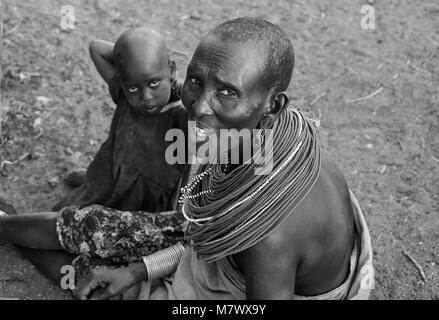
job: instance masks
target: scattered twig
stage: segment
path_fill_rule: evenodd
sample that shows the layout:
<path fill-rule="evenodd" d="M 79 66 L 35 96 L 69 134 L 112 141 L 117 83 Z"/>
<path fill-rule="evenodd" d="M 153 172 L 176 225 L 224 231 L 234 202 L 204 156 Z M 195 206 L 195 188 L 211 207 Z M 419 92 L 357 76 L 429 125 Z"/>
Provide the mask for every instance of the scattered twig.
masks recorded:
<path fill-rule="evenodd" d="M 16 76 L 18 76 L 18 80 L 21 84 L 22 83 L 26 80 L 28 80 L 34 77 L 39 77 L 41 76 L 40 73 L 34 72 L 21 72 Z"/>
<path fill-rule="evenodd" d="M 404 163 L 402 162 L 393 161 L 389 160 L 391 161 L 383 160 L 378 160 L 378 164 L 379 163 L 383 165 L 386 165 L 388 167 L 394 166 L 395 167 L 400 167 L 404 165 Z"/>
<path fill-rule="evenodd" d="M 429 80 L 430 78 L 430 73 L 424 69 L 415 65 L 409 60 L 406 62 L 408 63 L 406 64 L 414 70 L 415 70 L 415 77 L 417 74 L 419 75 L 424 79 Z"/>
<path fill-rule="evenodd" d="M 439 47 L 439 43 L 437 42 L 432 38 L 428 35 L 426 35 L 426 37 L 435 47 Z"/>
<path fill-rule="evenodd" d="M 383 91 L 384 87 L 382 85 L 380 88 L 370 94 L 366 96 L 354 99 L 346 99 L 347 103 L 355 103 L 365 101 L 372 98 L 378 94 L 382 91 Z"/>
<path fill-rule="evenodd" d="M 398 140 L 397 143 L 400 149 L 403 153 L 405 153 L 405 149 L 401 141 Z"/>
<path fill-rule="evenodd" d="M 439 163 L 439 159 L 435 158 L 437 157 L 432 156 L 431 157 L 435 162 Z"/>
<path fill-rule="evenodd" d="M 29 155 L 30 157 L 30 153 L 26 153 L 23 155 L 18 159 L 14 161 L 3 160 L 0 165 L 0 172 L 5 166 L 6 165 L 13 165 L 18 163 L 22 161 L 28 157 Z"/>
<path fill-rule="evenodd" d="M 184 15 L 180 17 L 179 20 L 182 21 L 190 20 L 191 19 L 196 20 L 200 20 L 201 18 L 200 16 L 196 15 Z"/>
<path fill-rule="evenodd" d="M 8 114 L 10 107 L 9 102 L 3 103 L 2 104 L 1 97 L 1 91 L 0 93 L 0 144 L 3 145 L 5 138 L 4 140 L 3 131 L 3 124 L 6 123 L 6 122 L 8 118 Z M 1 78 L 0 76 L 0 80 L 1 82 Z"/>
<path fill-rule="evenodd" d="M 41 128 L 40 127 L 38 134 L 36 134 L 33 138 L 33 139 L 37 139 L 41 137 L 44 133 L 44 130 Z"/>
<path fill-rule="evenodd" d="M 15 32 L 21 24 L 19 21 L 14 27 L 7 31 L 3 33 L 3 35 L 4 37 L 9 35 Z"/>
<path fill-rule="evenodd" d="M 56 110 L 58 108 L 54 107 L 56 108 L 51 109 L 48 113 L 43 116 L 43 120 L 47 120 Z"/>
<path fill-rule="evenodd" d="M 426 282 L 426 276 L 423 269 L 419 263 L 404 249 L 403 251 L 404 255 L 408 258 L 410 262 L 412 262 L 419 272 L 424 282 Z"/>
<path fill-rule="evenodd" d="M 345 69 L 349 71 L 351 73 L 355 75 L 358 75 L 358 72 L 351 68 L 352 67 L 346 66 L 345 65 Z"/>
<path fill-rule="evenodd" d="M 296 101 L 295 106 L 296 104 L 298 109 L 302 108 L 305 104 L 305 95 L 303 95 Z"/>
<path fill-rule="evenodd" d="M 88 105 L 96 98 L 92 97 L 90 98 L 86 101 L 86 105 Z"/>
<path fill-rule="evenodd" d="M 17 277 L 8 277 L 6 278 L 0 278 L 0 282 L 14 282 L 12 281 L 22 282 L 25 280 Z"/>
<path fill-rule="evenodd" d="M 13 113 L 16 115 L 18 115 L 19 114 L 25 117 L 26 118 L 31 118 L 34 116 L 22 110 L 18 110 Z"/>
<path fill-rule="evenodd" d="M 316 103 L 322 98 L 326 96 L 326 92 L 325 92 L 323 93 L 322 93 L 315 98 L 315 99 L 311 101 L 309 105 L 312 106 Z"/>

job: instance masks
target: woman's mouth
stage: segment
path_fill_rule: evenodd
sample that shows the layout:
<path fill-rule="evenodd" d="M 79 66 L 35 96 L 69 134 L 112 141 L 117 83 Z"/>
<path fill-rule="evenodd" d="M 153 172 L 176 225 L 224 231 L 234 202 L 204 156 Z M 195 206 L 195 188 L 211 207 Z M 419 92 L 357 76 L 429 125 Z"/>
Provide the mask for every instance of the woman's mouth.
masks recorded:
<path fill-rule="evenodd" d="M 209 136 L 208 131 L 197 127 L 195 128 L 197 140 L 202 141 L 203 141 L 207 140 L 208 136 Z"/>
<path fill-rule="evenodd" d="M 201 128 L 198 126 L 194 126 L 193 129 L 194 130 L 193 133 L 195 134 L 197 142 L 198 141 L 203 142 L 207 140 L 208 140 L 211 135 L 215 134 L 215 130 L 214 130 L 210 128 Z"/>

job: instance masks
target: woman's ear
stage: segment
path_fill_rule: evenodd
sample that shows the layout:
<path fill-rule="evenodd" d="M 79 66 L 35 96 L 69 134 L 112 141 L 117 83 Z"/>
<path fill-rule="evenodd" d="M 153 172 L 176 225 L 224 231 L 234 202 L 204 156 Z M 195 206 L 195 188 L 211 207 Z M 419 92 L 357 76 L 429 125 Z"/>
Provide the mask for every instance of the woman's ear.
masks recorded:
<path fill-rule="evenodd" d="M 285 92 L 281 92 L 269 98 L 269 99 L 264 111 L 264 115 L 268 116 L 269 115 L 275 116 L 275 117 L 280 114 L 285 110 L 288 105 L 289 101 L 289 99 Z"/>
<path fill-rule="evenodd" d="M 280 114 L 287 108 L 289 101 L 289 99 L 285 92 L 280 92 L 273 97 L 273 110 L 271 111 L 274 115 L 278 116 Z"/>
<path fill-rule="evenodd" d="M 269 103 L 268 103 L 264 113 L 261 120 L 260 126 L 263 127 L 268 128 L 272 126 L 280 114 L 288 107 L 289 99 L 287 95 L 283 92 L 280 92 L 270 99 Z"/>

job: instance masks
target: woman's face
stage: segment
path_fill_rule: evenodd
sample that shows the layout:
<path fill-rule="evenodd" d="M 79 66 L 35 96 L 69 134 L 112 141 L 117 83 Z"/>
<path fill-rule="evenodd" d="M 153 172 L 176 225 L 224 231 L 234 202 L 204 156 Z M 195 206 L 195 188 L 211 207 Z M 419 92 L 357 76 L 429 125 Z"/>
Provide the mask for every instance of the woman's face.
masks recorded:
<path fill-rule="evenodd" d="M 197 122 L 197 138 L 206 139 L 212 134 L 219 136 L 219 129 L 255 129 L 268 106 L 269 98 L 263 89 L 261 77 L 264 67 L 264 55 L 260 47 L 253 45 L 222 41 L 216 38 L 210 37 L 198 46 L 188 67 L 187 74 L 182 93 L 182 102 L 188 111 L 190 120 Z"/>

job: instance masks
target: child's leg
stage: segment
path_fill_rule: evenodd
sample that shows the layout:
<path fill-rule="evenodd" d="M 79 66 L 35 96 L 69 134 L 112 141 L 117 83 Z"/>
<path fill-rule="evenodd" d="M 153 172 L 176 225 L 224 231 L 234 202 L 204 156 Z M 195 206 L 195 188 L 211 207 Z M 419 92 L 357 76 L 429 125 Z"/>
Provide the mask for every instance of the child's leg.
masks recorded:
<path fill-rule="evenodd" d="M 50 219 L 53 219 L 54 214 L 52 213 L 36 216 L 35 215 L 31 218 L 17 219 L 17 213 L 13 207 L 0 197 L 0 206 L 2 210 L 9 215 L 9 219 L 5 220 L 2 220 L 5 216 L 0 217 L 0 238 L 4 237 L 9 242 L 20 242 L 26 244 L 27 240 L 30 240 L 34 245 L 35 243 L 32 234 L 38 233 L 38 230 L 30 230 L 30 223 L 37 221 L 35 229 L 39 229 L 38 225 L 41 225 L 41 221 L 46 221 L 42 223 L 43 225 L 42 231 L 47 238 L 46 240 L 53 239 L 53 228 L 46 229 L 46 225 L 54 225 L 50 221 Z M 45 276 L 59 284 L 62 276 L 60 272 L 63 265 L 72 265 L 72 261 L 75 256 L 64 251 L 52 250 L 39 250 L 16 246 L 17 249 L 21 252 L 24 257 L 36 266 L 38 270 L 42 272 Z M 29 238 L 27 239 L 17 239 L 20 241 L 11 241 L 14 240 L 11 236 L 14 232 L 14 239 L 18 237 Z M 24 229 L 28 230 L 27 234 L 22 230 Z M 1 231 L 2 227 L 5 231 Z M 48 217 L 49 221 L 46 224 Z"/>
<path fill-rule="evenodd" d="M 62 274 L 61 271 L 62 267 L 68 265 L 72 265 L 72 262 L 76 256 L 76 255 L 71 254 L 64 251 L 47 250 L 43 250 L 31 249 L 17 246 L 17 248 L 21 253 L 25 259 L 30 261 L 41 273 L 51 280 L 55 282 L 55 284 L 60 285 L 61 278 L 66 274 Z"/>
<path fill-rule="evenodd" d="M 0 216 L 0 242 L 5 241 L 17 245 L 29 248 L 38 249 L 57 250 L 61 250 L 63 249 L 59 242 L 56 231 L 56 220 L 58 213 L 54 212 L 46 212 L 42 213 L 21 214 L 10 216 Z"/>
<path fill-rule="evenodd" d="M 80 186 L 85 183 L 86 179 L 86 170 L 77 170 L 79 171 L 74 171 L 69 173 L 63 180 L 64 184 L 69 187 L 74 188 L 76 188 Z"/>

